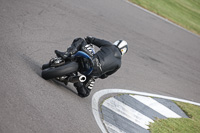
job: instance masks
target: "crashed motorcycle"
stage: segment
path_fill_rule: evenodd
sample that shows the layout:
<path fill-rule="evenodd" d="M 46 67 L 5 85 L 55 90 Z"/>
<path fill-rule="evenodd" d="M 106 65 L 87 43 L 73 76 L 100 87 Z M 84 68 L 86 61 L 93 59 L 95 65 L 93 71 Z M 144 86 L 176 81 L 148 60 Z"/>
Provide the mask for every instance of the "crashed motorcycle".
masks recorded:
<path fill-rule="evenodd" d="M 85 82 L 88 75 L 90 75 L 93 70 L 93 66 L 92 57 L 95 53 L 94 45 L 90 44 L 86 45 L 87 46 L 82 47 L 82 50 L 76 52 L 75 54 L 71 55 L 65 59 L 64 59 L 56 54 L 58 56 L 54 58 L 52 58 L 49 62 L 49 63 L 43 65 L 42 68 L 42 75 L 41 73 L 42 78 L 46 79 L 47 80 L 51 79 L 55 79 L 59 81 L 64 83 L 66 86 L 69 82 L 73 83 L 80 82 Z"/>

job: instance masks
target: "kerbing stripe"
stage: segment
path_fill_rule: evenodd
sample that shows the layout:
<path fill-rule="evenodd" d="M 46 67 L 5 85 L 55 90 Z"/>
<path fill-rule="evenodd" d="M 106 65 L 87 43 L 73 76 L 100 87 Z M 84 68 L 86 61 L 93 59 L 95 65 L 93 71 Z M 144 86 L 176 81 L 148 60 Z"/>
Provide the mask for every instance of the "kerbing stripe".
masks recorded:
<path fill-rule="evenodd" d="M 140 126 L 139 126 L 135 123 L 134 123 L 126 118 L 116 113 L 104 106 L 101 107 L 102 112 L 102 116 L 103 120 L 115 126 L 121 130 L 127 133 L 132 133 L 134 131 L 136 133 L 149 133 L 147 129 L 143 128 Z"/>
<path fill-rule="evenodd" d="M 127 94 L 126 94 L 124 95 L 123 95 L 115 97 L 115 98 L 128 106 L 129 106 L 134 109 L 146 116 L 153 120 L 156 120 L 156 118 L 164 119 L 168 118 L 162 115 L 158 112 L 154 110 L 148 106 L 145 105 L 139 101 Z"/>
<path fill-rule="evenodd" d="M 148 106 L 159 113 L 168 118 L 181 118 L 181 116 L 180 116 L 174 112 L 158 102 L 152 98 L 148 97 L 141 96 L 137 95 L 129 95 L 139 101 L 147 106 Z"/>
<path fill-rule="evenodd" d="M 152 98 L 158 102 L 171 110 L 183 118 L 189 118 L 184 112 L 184 111 L 180 109 L 178 105 L 176 104 L 171 100 L 164 99 L 158 98 L 154 98 L 156 97 Z"/>
<path fill-rule="evenodd" d="M 126 133 L 115 126 L 110 123 L 106 121 L 103 121 L 109 133 Z"/>
<path fill-rule="evenodd" d="M 112 97 L 112 98 L 107 99 L 107 100 L 102 104 L 106 107 L 114 112 L 115 112 L 120 115 L 135 123 L 136 124 L 145 129 L 149 129 L 148 125 L 149 125 L 150 122 L 154 122 L 153 120 L 147 117 L 139 112 L 128 106 L 119 101 Z"/>

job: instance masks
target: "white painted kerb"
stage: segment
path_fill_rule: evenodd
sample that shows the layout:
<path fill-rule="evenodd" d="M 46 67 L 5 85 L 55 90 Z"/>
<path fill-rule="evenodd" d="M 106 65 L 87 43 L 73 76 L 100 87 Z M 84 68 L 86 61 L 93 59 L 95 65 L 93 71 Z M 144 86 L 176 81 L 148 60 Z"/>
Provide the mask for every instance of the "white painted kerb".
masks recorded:
<path fill-rule="evenodd" d="M 180 99 L 172 97 L 165 96 L 154 94 L 142 92 L 133 91 L 131 90 L 115 89 L 106 89 L 99 91 L 94 94 L 92 98 L 92 111 L 96 121 L 98 125 L 103 133 L 107 133 L 107 132 L 102 122 L 99 112 L 99 103 L 98 105 L 99 100 L 103 95 L 115 93 L 130 94 L 134 94 L 138 95 L 154 97 L 166 99 L 171 100 L 183 102 L 193 104 L 199 106 L 200 106 L 200 103 L 198 103 L 182 99 Z"/>

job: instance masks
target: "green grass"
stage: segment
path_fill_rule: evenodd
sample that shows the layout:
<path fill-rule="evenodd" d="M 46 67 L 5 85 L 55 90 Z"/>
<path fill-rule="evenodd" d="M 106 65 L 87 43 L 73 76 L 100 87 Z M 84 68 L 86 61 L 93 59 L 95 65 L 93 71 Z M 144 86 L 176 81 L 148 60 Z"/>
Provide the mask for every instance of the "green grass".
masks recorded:
<path fill-rule="evenodd" d="M 200 107 L 191 104 L 178 102 L 174 102 L 191 118 L 176 118 L 162 119 L 158 119 L 153 123 L 150 124 L 150 132 L 153 133 L 200 133 Z"/>
<path fill-rule="evenodd" d="M 130 1 L 155 13 L 187 29 L 195 33 L 200 35 L 200 0 L 130 0 Z"/>

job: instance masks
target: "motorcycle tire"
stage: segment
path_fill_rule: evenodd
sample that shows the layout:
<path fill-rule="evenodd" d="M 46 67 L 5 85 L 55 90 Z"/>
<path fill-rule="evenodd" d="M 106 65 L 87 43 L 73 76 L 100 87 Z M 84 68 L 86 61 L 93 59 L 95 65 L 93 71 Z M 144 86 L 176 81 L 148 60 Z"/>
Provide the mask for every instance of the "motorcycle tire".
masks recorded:
<path fill-rule="evenodd" d="M 45 80 L 52 79 L 58 77 L 59 77 L 70 74 L 74 72 L 78 71 L 78 63 L 76 62 L 69 62 L 64 65 L 57 67 L 52 67 L 42 70 L 42 75 L 41 73 L 42 78 L 47 79 Z"/>
<path fill-rule="evenodd" d="M 42 65 L 42 70 L 46 69 L 50 67 L 49 63 L 45 64 Z"/>

